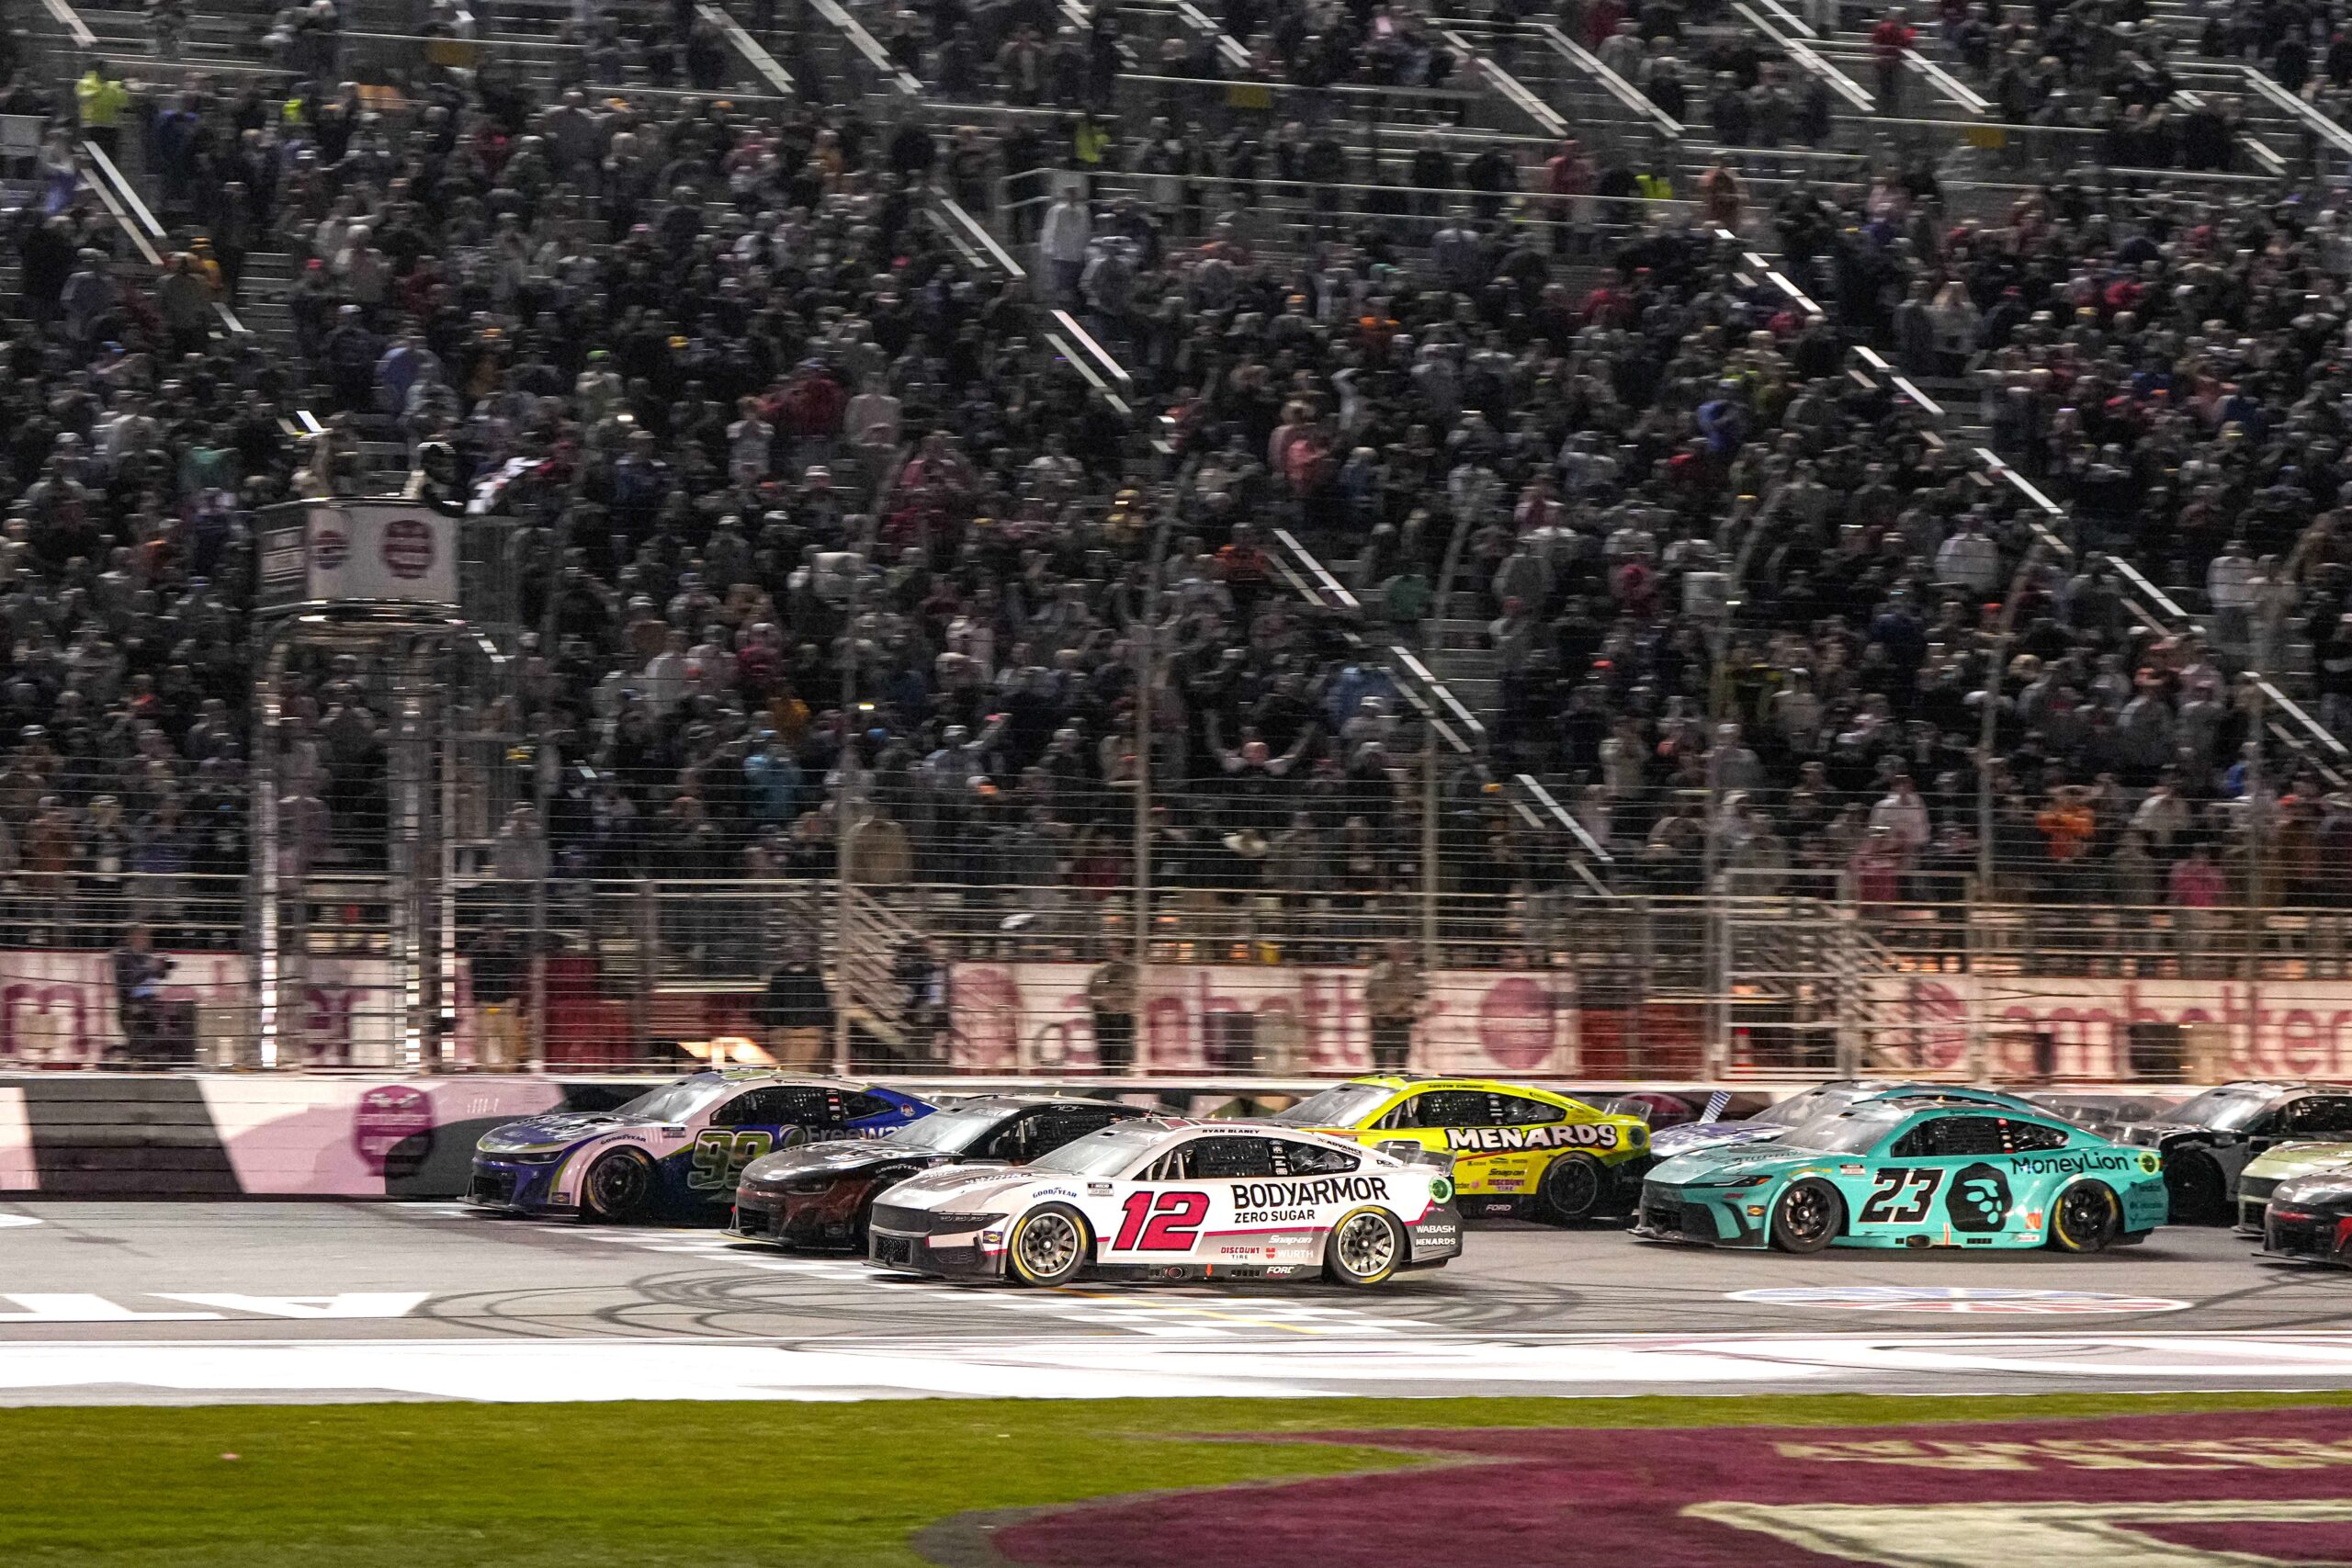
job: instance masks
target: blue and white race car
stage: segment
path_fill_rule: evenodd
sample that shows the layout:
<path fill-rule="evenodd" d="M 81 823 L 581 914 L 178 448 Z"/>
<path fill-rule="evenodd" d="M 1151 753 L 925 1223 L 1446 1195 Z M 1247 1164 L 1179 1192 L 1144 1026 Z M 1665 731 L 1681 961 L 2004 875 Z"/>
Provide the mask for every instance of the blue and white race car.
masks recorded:
<path fill-rule="evenodd" d="M 1690 1122 L 1653 1132 L 1650 1142 L 1652 1153 L 1660 1161 L 1701 1149 L 1776 1142 L 1792 1128 L 1818 1117 L 1833 1114 L 1870 1098 L 1907 1090 L 1946 1098 L 1964 1098 L 2031 1114 L 2047 1114 L 2045 1110 L 2023 1100 L 1996 1091 L 1894 1080 L 1829 1080 L 1782 1100 L 1750 1117 L 1737 1120 Z"/>
<path fill-rule="evenodd" d="M 666 1084 L 609 1112 L 556 1112 L 496 1127 L 479 1140 L 467 1197 L 471 1204 L 490 1210 L 542 1216 L 577 1216 L 616 1221 L 655 1217 L 697 1218 L 724 1216 L 746 1165 L 773 1150 L 817 1142 L 886 1135 L 930 1113 L 930 1103 L 876 1085 L 752 1069 L 704 1071 Z"/>

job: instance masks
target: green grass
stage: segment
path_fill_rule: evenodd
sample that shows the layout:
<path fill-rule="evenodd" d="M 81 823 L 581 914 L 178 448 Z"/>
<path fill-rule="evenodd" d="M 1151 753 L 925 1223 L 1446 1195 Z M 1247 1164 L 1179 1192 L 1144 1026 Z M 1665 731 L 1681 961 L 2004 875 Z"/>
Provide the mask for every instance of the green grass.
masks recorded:
<path fill-rule="evenodd" d="M 775 1568 L 815 1564 L 900 1568 L 920 1562 L 904 1544 L 911 1532 L 944 1516 L 1141 1491 L 1371 1470 L 1419 1461 L 1384 1450 L 1222 1441 L 1215 1435 L 1396 1427 L 1830 1425 L 2352 1404 L 2347 1394 L 1929 1398 L 1754 1396 L 1735 1399 L 1250 1400 L 1080 1402 L 933 1401 L 852 1404 L 393 1404 L 0 1410 L 0 1562 L 14 1568 L 435 1568 L 475 1563 L 507 1568 Z"/>

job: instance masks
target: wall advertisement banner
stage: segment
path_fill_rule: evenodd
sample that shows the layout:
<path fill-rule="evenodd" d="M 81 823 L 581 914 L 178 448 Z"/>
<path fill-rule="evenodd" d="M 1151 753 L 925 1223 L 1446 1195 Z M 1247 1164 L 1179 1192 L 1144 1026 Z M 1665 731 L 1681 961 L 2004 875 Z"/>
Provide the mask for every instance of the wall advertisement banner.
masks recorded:
<path fill-rule="evenodd" d="M 1242 1073 L 1343 1076 L 1370 1066 L 1370 1036 L 1362 969 L 1188 965 L 1155 967 L 1137 1015 L 1136 1072 Z M 1577 1010 L 1573 976 L 1560 972 L 1441 971 L 1429 976 L 1429 1009 L 1417 1031 L 1411 1064 L 1417 1071 L 1566 1074 L 1577 1070 Z M 1098 1061 L 1085 987 L 1092 967 L 1075 964 L 963 964 L 951 967 L 951 1069 L 981 1073 L 1041 1072 L 1093 1067 Z"/>
<path fill-rule="evenodd" d="M 125 1043 L 110 954 L 105 952 L 14 951 L 0 953 L 0 1066 L 51 1068 L 92 1066 L 123 1060 Z M 379 958 L 312 958 L 283 1028 L 285 1065 L 395 1068 L 402 1064 L 406 1045 L 402 1015 L 405 995 L 392 963 Z M 254 1031 L 249 960 L 238 953 L 178 952 L 157 998 L 157 1029 L 165 1038 L 150 1043 L 143 1057 L 159 1065 L 223 1065 L 248 1057 Z M 471 1008 L 460 1006 L 453 1051 L 460 1062 L 471 1059 Z"/>
<path fill-rule="evenodd" d="M 1986 1048 L 1985 1075 L 1995 1082 L 2034 1076 L 2037 1036 L 2046 1033 L 2054 1051 L 2054 1077 L 2079 1080 L 2119 1081 L 2132 1077 L 2132 1027 L 2176 1024 L 2215 1043 L 2214 1076 L 2341 1078 L 2352 1075 L 2352 981 L 2297 981 L 2249 985 L 2241 981 L 2159 979 L 2047 979 L 1930 976 L 1889 978 L 1877 983 L 1875 1000 L 1883 1016 L 1917 1033 L 1922 1070 L 1939 1076 L 1963 1076 L 1967 1070 L 1971 1016 L 1981 1011 Z"/>

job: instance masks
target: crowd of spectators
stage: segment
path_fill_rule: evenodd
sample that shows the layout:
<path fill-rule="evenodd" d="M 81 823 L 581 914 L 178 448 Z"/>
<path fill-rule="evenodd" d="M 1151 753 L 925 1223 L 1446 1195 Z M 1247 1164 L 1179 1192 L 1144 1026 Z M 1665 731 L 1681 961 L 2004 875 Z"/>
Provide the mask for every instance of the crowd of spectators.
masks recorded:
<path fill-rule="evenodd" d="M 1703 208 L 1641 204 L 1632 172 L 1575 144 L 1487 164 L 1492 197 L 1282 230 L 1252 222 L 1233 149 L 1313 181 L 1342 122 L 1258 124 L 1193 164 L 1196 132 L 1160 126 L 1120 154 L 1163 182 L 1087 197 L 1088 160 L 1010 119 L 969 129 L 698 96 L 612 99 L 489 73 L 420 78 L 400 106 L 319 84 L 153 93 L 125 120 L 174 245 L 163 274 L 136 280 L 106 209 L 79 191 L 16 218 L 22 324 L 9 336 L 1 608 L 9 627 L 0 815 L 21 887 L 243 864 L 253 510 L 296 491 L 295 410 L 327 420 L 337 472 L 366 446 L 450 451 L 463 487 L 496 477 L 521 637 L 518 684 L 481 716 L 515 742 L 496 797 L 495 868 L 521 878 L 824 876 L 842 852 L 865 883 L 953 883 L 1007 917 L 1119 887 L 1134 855 L 1136 705 L 1154 713 L 1148 824 L 1157 881 L 1191 897 L 1239 889 L 1305 922 L 1419 884 L 1420 744 L 1377 649 L 1470 619 L 1500 669 L 1486 758 L 1441 768 L 1436 801 L 1448 890 L 1463 896 L 1564 886 L 1576 844 L 1528 827 L 1493 781 L 1525 771 L 1553 784 L 1623 886 L 1690 893 L 1709 873 L 1940 898 L 1986 863 L 2018 897 L 2167 903 L 2339 897 L 2352 807 L 2338 781 L 2274 740 L 2251 667 L 2282 678 L 2306 620 L 2321 721 L 2352 724 L 2352 588 L 2336 508 L 2345 492 L 2346 226 L 2335 198 L 2254 202 L 2049 186 L 1996 222 L 1954 222 L 1921 170 L 1753 198 L 1726 170 Z M 297 661 L 280 847 L 295 869 L 381 857 L 384 673 L 349 657 Z M 1921 379 L 1973 382 L 1991 443 L 2067 508 L 2064 540 L 1881 376 L 1853 374 L 1859 341 Z M 288 354 L 219 331 L 258 252 L 291 259 Z M 1008 274 L 937 217 L 933 181 L 1035 251 L 1031 276 Z M 1128 371 L 1122 413 L 1055 346 L 1052 308 L 1069 308 Z M 1351 578 L 1359 615 L 1300 598 L 1283 578 L 1279 525 Z M 1812 313 L 1711 232 L 1726 216 L 1761 235 L 1824 310 Z M 933 80 L 963 28 L 1021 39 L 1018 10 L 935 27 L 914 63 Z M 1287 10 L 1225 19 L 1238 38 L 1353 17 Z M 2114 563 L 2188 594 L 2201 637 Z M 545 821 L 526 805 L 545 746 L 559 765 Z M 1035 196 L 1034 231 L 1002 209 L 998 180 Z M 1380 69 L 1374 26 L 1332 79 Z"/>

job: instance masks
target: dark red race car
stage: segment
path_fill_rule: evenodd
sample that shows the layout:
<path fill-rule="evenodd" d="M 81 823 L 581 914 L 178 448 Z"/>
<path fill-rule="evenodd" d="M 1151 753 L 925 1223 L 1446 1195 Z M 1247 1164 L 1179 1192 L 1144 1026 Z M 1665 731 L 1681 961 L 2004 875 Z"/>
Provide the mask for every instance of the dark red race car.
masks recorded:
<path fill-rule="evenodd" d="M 1006 1096 L 956 1101 L 882 1139 L 797 1146 L 756 1159 L 743 1168 L 727 1235 L 786 1246 L 865 1247 L 867 1219 L 876 1195 L 916 1173 L 947 1164 L 993 1160 L 1020 1165 L 1109 1124 L 1146 1114 L 1144 1108 L 1087 1099 Z"/>

